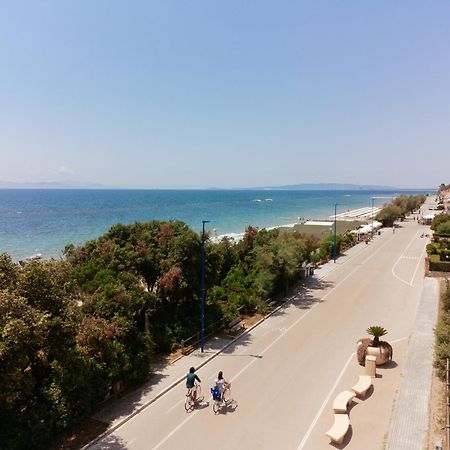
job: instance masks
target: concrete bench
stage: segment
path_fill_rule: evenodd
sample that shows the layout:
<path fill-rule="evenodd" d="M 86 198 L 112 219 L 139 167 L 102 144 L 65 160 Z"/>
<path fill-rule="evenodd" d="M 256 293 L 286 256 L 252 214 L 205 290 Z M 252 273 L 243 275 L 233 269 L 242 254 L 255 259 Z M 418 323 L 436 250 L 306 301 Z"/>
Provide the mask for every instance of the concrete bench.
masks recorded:
<path fill-rule="evenodd" d="M 334 414 L 334 423 L 332 427 L 325 434 L 330 438 L 331 442 L 338 444 L 342 444 L 342 443 L 347 432 L 350 424 L 349 417 L 347 414 Z"/>
<path fill-rule="evenodd" d="M 357 384 L 355 384 L 352 388 L 353 391 L 359 396 L 363 398 L 364 398 L 368 390 L 372 384 L 371 377 L 367 375 L 360 375 Z"/>
<path fill-rule="evenodd" d="M 236 332 L 245 327 L 244 323 L 241 318 L 236 318 L 228 324 L 228 327 L 231 331 Z"/>
<path fill-rule="evenodd" d="M 335 399 L 333 403 L 333 409 L 335 413 L 347 413 L 347 405 L 352 402 L 353 399 L 356 395 L 354 391 L 351 391 L 347 390 L 342 392 L 335 398 Z"/>

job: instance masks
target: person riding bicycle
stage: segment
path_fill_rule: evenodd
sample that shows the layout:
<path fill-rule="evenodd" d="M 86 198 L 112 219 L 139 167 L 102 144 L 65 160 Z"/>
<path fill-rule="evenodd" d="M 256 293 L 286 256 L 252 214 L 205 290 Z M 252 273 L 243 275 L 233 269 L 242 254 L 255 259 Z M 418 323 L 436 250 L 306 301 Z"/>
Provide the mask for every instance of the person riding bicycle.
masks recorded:
<path fill-rule="evenodd" d="M 195 368 L 191 367 L 188 374 L 186 376 L 186 380 L 187 396 L 192 395 L 193 400 L 195 401 L 196 399 L 197 392 L 195 388 L 195 382 L 196 380 L 201 383 L 201 381 L 199 377 L 195 374 Z"/>
<path fill-rule="evenodd" d="M 223 378 L 223 372 L 221 371 L 219 371 L 218 376 L 215 382 L 215 384 L 217 388 L 219 391 L 221 400 L 224 401 L 223 395 L 226 389 L 230 387 L 231 385 L 231 383 L 227 381 Z"/>

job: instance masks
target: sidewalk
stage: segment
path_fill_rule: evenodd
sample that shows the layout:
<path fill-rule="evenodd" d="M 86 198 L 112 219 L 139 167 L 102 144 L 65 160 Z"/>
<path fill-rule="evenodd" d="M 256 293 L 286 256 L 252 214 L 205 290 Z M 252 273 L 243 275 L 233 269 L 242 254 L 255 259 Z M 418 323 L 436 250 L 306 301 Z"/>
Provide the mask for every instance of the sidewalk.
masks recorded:
<path fill-rule="evenodd" d="M 404 380 L 401 385 L 391 422 L 387 443 L 386 450 L 422 450 L 425 446 L 425 441 L 428 430 L 429 403 L 431 390 L 432 369 L 434 350 L 434 334 L 433 329 L 436 324 L 439 304 L 439 281 L 431 278 L 426 278 L 420 304 L 418 308 L 416 320 L 409 347 L 409 351 L 404 372 Z"/>

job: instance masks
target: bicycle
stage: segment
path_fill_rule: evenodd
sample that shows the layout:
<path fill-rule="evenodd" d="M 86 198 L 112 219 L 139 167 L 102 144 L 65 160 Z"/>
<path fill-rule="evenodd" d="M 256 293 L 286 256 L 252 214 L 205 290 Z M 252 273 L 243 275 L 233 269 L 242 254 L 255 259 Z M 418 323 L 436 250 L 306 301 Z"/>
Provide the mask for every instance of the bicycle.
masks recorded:
<path fill-rule="evenodd" d="M 231 391 L 229 386 L 227 387 L 226 387 L 221 397 L 218 388 L 211 388 L 211 392 L 213 397 L 213 410 L 216 415 L 222 408 L 226 407 L 234 401 L 231 398 Z"/>
<path fill-rule="evenodd" d="M 201 401 L 201 388 L 200 384 L 195 383 L 194 387 L 189 389 L 188 388 L 188 393 L 186 395 L 184 404 L 186 412 L 190 412 L 191 411 L 195 408 L 195 404 L 200 401 Z"/>

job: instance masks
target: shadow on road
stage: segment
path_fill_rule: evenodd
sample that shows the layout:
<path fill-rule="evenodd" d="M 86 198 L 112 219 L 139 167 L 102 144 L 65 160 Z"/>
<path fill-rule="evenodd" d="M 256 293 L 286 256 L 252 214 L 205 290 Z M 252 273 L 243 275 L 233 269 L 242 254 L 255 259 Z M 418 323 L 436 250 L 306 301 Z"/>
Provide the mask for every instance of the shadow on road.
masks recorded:
<path fill-rule="evenodd" d="M 142 399 L 147 395 L 153 392 L 158 392 L 160 383 L 169 376 L 162 373 L 158 372 L 156 373 L 152 373 L 147 381 L 142 385 L 132 391 L 128 391 L 121 395 L 111 398 L 104 403 L 101 408 L 97 411 L 96 416 L 105 412 L 110 412 L 108 419 L 110 423 L 116 420 L 120 417 L 127 416 L 133 413 L 142 405 L 143 401 Z M 115 406 L 115 409 L 111 408 L 111 404 Z M 119 409 L 116 405 L 120 405 Z M 114 411 L 119 411 L 115 413 Z"/>
<path fill-rule="evenodd" d="M 225 414 L 232 413 L 237 409 L 238 405 L 237 401 L 233 399 L 231 399 L 226 405 L 221 407 L 217 414 Z"/>
<path fill-rule="evenodd" d="M 109 435 L 104 438 L 103 438 L 101 442 L 101 446 L 102 450 L 104 449 L 109 450 L 117 450 L 126 449 L 127 447 L 124 441 L 120 438 L 116 436 L 112 435 Z"/>
<path fill-rule="evenodd" d="M 323 302 L 318 298 L 317 298 L 316 294 L 325 290 L 333 287 L 334 283 L 329 282 L 322 280 L 312 278 L 305 283 L 299 286 L 296 293 L 291 297 L 291 303 L 301 309 L 308 309 L 317 303 Z"/>
<path fill-rule="evenodd" d="M 397 367 L 398 365 L 395 361 L 391 360 L 382 366 L 378 366 L 377 369 L 381 370 L 388 369 L 393 369 Z"/>

